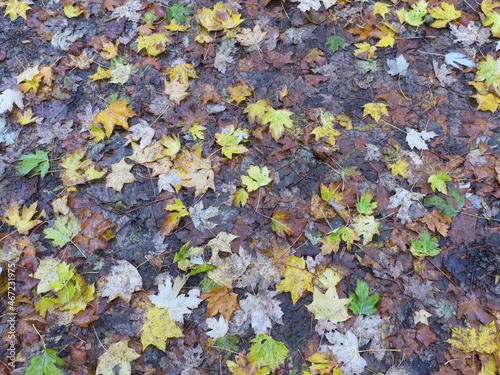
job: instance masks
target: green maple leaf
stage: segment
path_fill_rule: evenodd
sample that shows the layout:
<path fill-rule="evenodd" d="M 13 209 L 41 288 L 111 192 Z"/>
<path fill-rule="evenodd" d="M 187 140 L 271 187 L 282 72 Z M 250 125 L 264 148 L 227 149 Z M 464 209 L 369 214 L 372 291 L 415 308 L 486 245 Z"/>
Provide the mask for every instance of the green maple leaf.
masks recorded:
<path fill-rule="evenodd" d="M 332 52 L 336 52 L 339 48 L 345 49 L 346 47 L 345 39 L 341 38 L 343 37 L 336 36 L 332 36 L 328 38 L 325 44 L 326 45 L 328 46 L 329 45 Z"/>
<path fill-rule="evenodd" d="M 187 22 L 186 15 L 190 15 L 193 13 L 191 9 L 186 6 L 185 4 L 181 4 L 177 2 L 172 5 L 172 7 L 167 8 L 167 16 L 168 22 L 171 22 L 174 18 L 178 24 Z"/>
<path fill-rule="evenodd" d="M 419 241 L 411 239 L 411 245 L 410 250 L 413 255 L 417 257 L 434 256 L 440 253 L 441 250 L 439 249 L 436 237 L 432 238 L 429 232 L 426 230 L 419 234 Z"/>
<path fill-rule="evenodd" d="M 356 208 L 357 210 L 360 214 L 371 215 L 374 213 L 374 209 L 378 206 L 378 202 L 371 202 L 374 196 L 370 193 L 368 192 L 364 194 L 363 194 L 356 204 Z"/>
<path fill-rule="evenodd" d="M 357 280 L 357 287 L 355 293 L 351 296 L 352 300 L 349 307 L 352 312 L 357 315 L 370 315 L 375 313 L 376 309 L 375 305 L 380 299 L 380 294 L 376 293 L 370 297 L 369 294 L 369 286 L 365 281 Z"/>
<path fill-rule="evenodd" d="M 486 84 L 489 86 L 500 77 L 500 72 L 498 69 L 498 61 L 494 59 L 491 55 L 487 55 L 485 60 L 478 63 L 477 67 L 476 80 L 479 81 L 486 81 Z"/>
<path fill-rule="evenodd" d="M 250 192 L 257 190 L 258 188 L 268 184 L 273 180 L 269 176 L 270 171 L 264 166 L 261 171 L 258 166 L 250 166 L 247 171 L 248 176 L 241 176 L 242 183 L 247 187 L 247 191 Z"/>
<path fill-rule="evenodd" d="M 280 139 L 284 131 L 284 127 L 291 128 L 293 125 L 293 120 L 289 117 L 294 114 L 289 110 L 285 109 L 277 110 L 271 108 L 268 112 L 263 115 L 262 119 L 262 123 L 265 124 L 269 123 L 269 130 L 272 136 L 276 141 Z"/>
<path fill-rule="evenodd" d="M 460 193 L 458 189 L 453 186 L 450 186 L 449 191 L 449 195 L 455 198 L 459 212 L 464 206 L 465 204 L 465 195 L 460 196 Z"/>
<path fill-rule="evenodd" d="M 486 14 L 486 20 L 482 22 L 484 26 L 491 26 L 491 29 L 493 36 L 498 37 L 500 34 L 500 14 L 496 12 L 490 12 Z"/>
<path fill-rule="evenodd" d="M 47 311 L 52 310 L 54 307 L 59 301 L 58 299 L 47 297 L 42 297 L 35 305 L 36 310 L 40 312 L 40 314 L 44 319 L 46 316 Z"/>
<path fill-rule="evenodd" d="M 40 150 L 36 150 L 35 154 L 23 155 L 18 159 L 21 163 L 17 168 L 20 174 L 24 176 L 31 172 L 34 173 L 40 173 L 43 179 L 48 172 L 50 167 L 49 159 L 46 152 Z"/>
<path fill-rule="evenodd" d="M 57 219 L 55 223 L 57 230 L 52 228 L 48 228 L 44 230 L 46 237 L 53 240 L 54 245 L 61 247 L 65 246 L 69 242 L 81 231 L 81 227 L 78 222 L 77 218 L 73 215 L 69 216 L 62 216 Z"/>
<path fill-rule="evenodd" d="M 273 371 L 277 369 L 279 365 L 284 363 L 284 360 L 289 352 L 285 345 L 281 342 L 273 340 L 270 336 L 264 334 L 260 334 L 250 341 L 254 344 L 250 348 L 248 356 L 248 361 L 252 363 L 255 362 L 259 366 L 269 366 Z"/>
<path fill-rule="evenodd" d="M 451 185 L 449 188 L 449 195 L 454 198 L 457 204 L 457 208 L 454 208 L 452 203 L 443 199 L 443 198 L 436 196 L 429 198 L 424 198 L 424 203 L 432 205 L 439 209 L 444 214 L 451 218 L 457 216 L 460 211 L 464 206 L 465 202 L 465 196 L 460 196 L 459 190 Z"/>
<path fill-rule="evenodd" d="M 25 374 L 28 375 L 63 375 L 62 371 L 55 365 L 62 366 L 66 366 L 66 362 L 57 356 L 57 351 L 50 349 L 45 349 L 43 354 L 32 357 L 30 361 L 30 364 L 27 368 Z"/>
<path fill-rule="evenodd" d="M 437 190 L 443 194 L 447 194 L 447 189 L 446 182 L 452 181 L 452 179 L 448 174 L 447 172 L 442 171 L 437 174 L 430 175 L 428 179 L 428 181 L 431 185 L 431 187 L 434 192 Z"/>

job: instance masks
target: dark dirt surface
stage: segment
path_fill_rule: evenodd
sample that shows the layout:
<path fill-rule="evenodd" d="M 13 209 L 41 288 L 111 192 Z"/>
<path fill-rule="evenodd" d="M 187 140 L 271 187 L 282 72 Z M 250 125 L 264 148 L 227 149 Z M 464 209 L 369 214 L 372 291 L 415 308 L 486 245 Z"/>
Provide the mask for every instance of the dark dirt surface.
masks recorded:
<path fill-rule="evenodd" d="M 31 2 L 26 19 L 0 18 L 0 92 L 21 87 L 15 78 L 31 67 L 52 67 L 53 79 L 23 93 L 24 110 L 30 107 L 37 121 L 23 126 L 16 119 L 17 107 L 0 116 L 0 236 L 2 276 L 1 374 L 24 374 L 33 357 L 52 347 L 68 366 L 60 368 L 63 374 L 95 374 L 99 361 L 110 345 L 125 340 L 138 355 L 127 374 L 229 374 L 226 362 L 239 353 L 247 354 L 257 333 L 248 321 L 240 325 L 230 320 L 227 344 L 208 337 L 206 300 L 176 322 L 185 337 L 168 337 L 165 350 L 140 344 L 149 310 L 154 307 L 149 297 L 158 294 L 158 275 L 185 275 L 174 259 L 182 245 L 203 246 L 200 260 L 209 264 L 213 254 L 208 242 L 223 231 L 237 236 L 229 245 L 233 255 L 245 249 L 254 263 L 259 255 L 280 269 L 268 288 L 283 315 L 265 332 L 290 350 L 284 363 L 274 373 L 283 374 L 315 373 L 306 359 L 326 346 L 332 332 L 355 333 L 366 368 L 358 373 L 339 359 L 344 374 L 476 374 L 490 361 L 500 361 L 498 354 L 462 351 L 447 343 L 455 327 L 480 327 L 500 321 L 500 189 L 500 124 L 496 111 L 477 110 L 476 91 L 468 82 L 476 80 L 476 68 L 450 69 L 454 83 L 443 83 L 436 75 L 433 60 L 443 65 L 445 53 L 461 52 L 477 64 L 488 54 L 497 58 L 497 38 L 467 46 L 457 42 L 450 29 L 401 25 L 395 11 L 415 2 L 386 2 L 393 7 L 385 19 L 372 13 L 374 1 L 342 1 L 327 10 L 300 12 L 298 3 L 251 0 L 232 4 L 244 20 L 238 29 L 259 26 L 268 34 L 256 49 L 236 42 L 233 31 L 210 32 L 214 40 L 203 45 L 194 40 L 201 30 L 197 18 L 190 18 L 191 30 L 172 33 L 164 52 L 155 57 L 136 49 L 146 13 L 156 14 L 155 30 L 163 29 L 171 2 L 128 1 L 137 5 L 123 17 L 113 17 L 113 12 L 123 1 Z M 184 152 L 209 160 L 215 188 L 183 187 L 158 190 L 159 176 L 145 163 L 131 160 L 134 154 L 126 129 L 117 125 L 109 138 L 95 143 L 90 132 L 95 117 L 113 100 L 126 100 L 136 115 L 128 119 L 129 128 L 142 122 L 154 129 L 153 143 L 165 136 L 178 135 Z M 336 287 L 340 299 L 351 297 L 359 280 L 367 281 L 371 294 L 379 293 L 377 338 L 366 339 L 356 330 L 364 319 L 355 315 L 336 324 L 316 320 L 306 306 L 313 303 L 312 287 L 294 304 L 288 292 L 274 294 L 291 255 L 304 259 L 317 287 L 319 274 L 332 267 L 343 277 Z M 56 307 L 43 315 L 35 305 L 42 297 L 36 288 L 40 281 L 34 275 L 42 261 L 54 258 L 72 265 L 87 285 L 96 284 L 96 295 L 75 313 Z M 373 214 L 380 227 L 369 242 L 358 238 L 351 247 L 342 241 L 338 251 L 322 253 L 322 238 L 341 227 L 353 228 L 358 198 L 370 191 L 378 204 Z M 245 107 L 263 98 L 274 108 L 292 110 L 293 127 L 286 128 L 278 140 L 272 138 L 267 125 L 249 122 Z M 125 298 L 102 298 L 102 283 L 119 261 L 126 261 L 137 269 L 143 285 Z M 439 196 L 452 201 L 450 196 L 432 190 L 428 177 L 443 170 L 466 199 L 463 208 L 449 220 L 423 198 Z M 61 159 L 79 150 L 108 175 L 74 184 L 63 182 Z M 58 197 L 77 218 L 83 232 L 60 247 L 44 234 L 60 215 L 53 207 Z M 112 62 L 102 57 L 102 42 L 119 42 L 117 59 L 131 69 L 129 79 L 119 84 L 90 79 L 100 66 L 108 70 Z M 16 264 L 16 369 L 9 366 L 7 263 Z M 199 78 L 189 78 L 189 95 L 178 104 L 165 91 L 170 68 L 183 63 L 192 64 Z M 373 59 L 355 55 L 357 44 L 367 40 L 373 45 L 381 38 L 354 30 L 364 26 L 373 31 L 385 21 L 395 28 L 394 46 L 377 48 Z M 251 192 L 244 207 L 232 202 L 250 166 L 267 167 L 273 182 Z M 215 139 L 228 125 L 248 130 L 247 152 L 227 158 Z M 5 220 L 12 203 L 27 206 L 35 203 L 41 222 L 23 235 Z M 21 155 L 33 154 L 37 149 L 48 153 L 52 167 L 45 177 L 18 174 L 16 167 Z M 321 111 L 350 118 L 350 129 L 335 120 L 335 145 L 311 132 L 322 124 Z M 441 252 L 433 257 L 416 258 L 410 251 L 412 244 L 424 230 L 436 237 Z M 448 0 L 463 14 L 450 24 L 467 26 L 484 18 L 480 4 Z M 131 166 L 134 181 L 117 190 L 108 184 L 112 168 L 124 159 Z M 410 148 L 406 139 L 409 130 L 435 132 L 426 149 Z M 190 210 L 171 231 L 164 227 L 176 197 Z M 246 270 L 235 277 L 231 287 L 240 302 L 263 291 L 251 285 L 237 287 Z M 244 81 L 252 88 L 251 95 L 240 103 L 232 99 L 227 89 Z M 410 65 L 404 75 L 389 75 L 388 61 L 402 55 Z M 378 121 L 363 113 L 366 103 L 383 103 L 389 112 Z M 181 293 L 204 288 L 207 272 L 190 276 Z M 320 200 L 321 185 L 341 192 L 340 206 Z M 287 233 L 277 231 L 272 218 L 279 211 L 286 212 Z M 77 18 L 66 18 L 62 8 L 70 3 L 86 10 Z M 345 39 L 345 46 L 333 52 L 325 43 L 334 35 Z M 208 1 L 191 1 L 184 3 L 194 12 L 216 4 Z M 204 139 L 196 139 L 189 130 L 201 124 Z M 397 162 L 404 162 L 406 174 L 391 169 Z M 317 60 L 306 59 L 314 48 L 322 52 Z M 193 219 L 193 206 L 208 214 Z M 437 227 L 428 224 L 433 211 L 438 216 Z M 415 319 L 425 309 L 427 323 Z M 231 59 L 220 66 L 217 55 Z M 93 61 L 73 62 L 85 55 Z M 249 368 L 237 374 L 254 374 Z M 217 93 L 209 99 L 203 92 Z"/>

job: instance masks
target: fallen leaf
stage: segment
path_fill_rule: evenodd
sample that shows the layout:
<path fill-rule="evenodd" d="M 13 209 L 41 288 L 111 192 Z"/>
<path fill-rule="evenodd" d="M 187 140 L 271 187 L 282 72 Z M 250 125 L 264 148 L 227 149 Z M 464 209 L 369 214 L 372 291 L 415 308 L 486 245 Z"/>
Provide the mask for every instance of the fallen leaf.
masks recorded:
<path fill-rule="evenodd" d="M 111 165 L 112 171 L 106 178 L 106 187 L 110 187 L 119 192 L 123 189 L 124 184 L 135 182 L 136 180 L 134 176 L 130 171 L 134 165 L 125 163 L 125 157 L 117 163 Z"/>
<path fill-rule="evenodd" d="M 388 110 L 387 109 L 387 105 L 386 105 L 382 103 L 368 103 L 363 106 L 364 110 L 363 116 L 365 116 L 370 115 L 376 122 L 380 122 L 379 121 L 382 116 L 389 116 Z"/>
<path fill-rule="evenodd" d="M 126 341 L 121 341 L 110 345 L 105 353 L 99 357 L 96 371 L 96 375 L 107 375 L 112 373 L 118 375 L 130 375 L 132 371 L 131 364 L 130 362 L 142 356 L 131 348 L 128 347 L 128 340 Z"/>
<path fill-rule="evenodd" d="M 305 267 L 305 259 L 292 256 L 285 264 L 285 271 L 283 277 L 284 277 L 277 286 L 276 289 L 279 292 L 290 292 L 293 304 L 295 304 L 305 291 L 313 292 L 313 284 L 312 286 L 313 275 Z"/>
<path fill-rule="evenodd" d="M 148 297 L 154 305 L 159 309 L 167 309 L 170 319 L 183 323 L 184 321 L 183 315 L 188 314 L 201 303 L 202 299 L 198 298 L 199 294 L 199 289 L 192 289 L 188 292 L 188 296 L 179 293 L 187 280 L 188 277 L 183 277 L 177 276 L 172 283 L 168 275 L 163 282 L 158 285 L 159 290 L 158 295 L 150 296 Z"/>
<path fill-rule="evenodd" d="M 175 322 L 170 316 L 167 308 L 158 308 L 154 307 L 154 308 L 149 309 L 146 320 L 142 328 L 141 341 L 144 349 L 150 345 L 154 345 L 159 349 L 165 352 L 166 348 L 166 340 L 169 338 L 174 338 L 183 337 L 181 329 L 177 326 Z"/>
<path fill-rule="evenodd" d="M 249 46 L 256 45 L 263 41 L 267 33 L 266 32 L 262 32 L 261 28 L 258 24 L 254 26 L 253 30 L 248 28 L 243 28 L 240 33 L 235 36 L 237 41 L 244 46 Z"/>
<path fill-rule="evenodd" d="M 136 267 L 124 260 L 117 260 L 115 264 L 111 269 L 108 275 L 99 280 L 99 288 L 102 297 L 109 297 L 109 302 L 116 298 L 121 297 L 125 302 L 129 303 L 133 293 L 138 290 L 142 289 L 142 279 Z"/>
<path fill-rule="evenodd" d="M 214 316 L 219 312 L 228 323 L 234 311 L 240 307 L 237 298 L 237 294 L 233 292 L 229 288 L 225 287 L 214 287 L 207 293 L 203 293 L 200 298 L 208 300 L 207 310 L 206 315 L 208 317 Z"/>
<path fill-rule="evenodd" d="M 102 111 L 94 117 L 93 124 L 102 123 L 104 127 L 106 132 L 106 136 L 109 138 L 111 135 L 115 126 L 117 125 L 121 126 L 126 129 L 128 129 L 128 121 L 127 119 L 137 115 L 135 113 L 132 109 L 128 108 L 128 102 L 116 101 L 111 103 L 107 109 Z"/>
<path fill-rule="evenodd" d="M 314 314 L 315 319 L 318 320 L 323 319 L 328 320 L 334 324 L 345 321 L 351 317 L 348 313 L 348 307 L 351 302 L 350 298 L 339 299 L 335 286 L 330 288 L 323 294 L 319 289 L 315 287 L 313 293 L 313 302 L 306 306 L 309 311 Z"/>
<path fill-rule="evenodd" d="M 41 220 L 37 219 L 32 219 L 35 214 L 36 214 L 37 202 L 35 202 L 28 207 L 26 206 L 22 206 L 22 211 L 20 215 L 19 210 L 17 203 L 11 201 L 11 206 L 9 210 L 5 212 L 3 217 L 6 223 L 16 228 L 20 234 L 29 234 L 29 230 L 41 223 Z"/>

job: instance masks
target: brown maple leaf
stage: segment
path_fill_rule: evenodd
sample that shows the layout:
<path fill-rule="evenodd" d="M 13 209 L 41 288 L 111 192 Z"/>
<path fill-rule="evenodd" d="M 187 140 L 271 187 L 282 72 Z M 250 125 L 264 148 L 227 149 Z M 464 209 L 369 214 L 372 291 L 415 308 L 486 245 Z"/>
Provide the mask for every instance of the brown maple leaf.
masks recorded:
<path fill-rule="evenodd" d="M 421 219 L 427 226 L 431 231 L 435 232 L 439 232 L 443 237 L 447 237 L 449 226 L 448 224 L 453 221 L 447 216 L 441 213 L 437 209 L 427 215 Z"/>
<path fill-rule="evenodd" d="M 290 51 L 285 54 L 282 54 L 275 51 L 272 51 L 267 54 L 267 57 L 265 61 L 270 64 L 273 64 L 275 68 L 280 69 L 286 64 L 293 64 L 293 59 L 292 61 L 291 57 L 294 53 Z"/>
<path fill-rule="evenodd" d="M 315 75 L 305 74 L 305 78 L 308 83 L 315 87 L 318 87 L 319 83 L 327 81 L 330 77 L 321 75 Z"/>
<path fill-rule="evenodd" d="M 116 226 L 117 225 L 105 219 L 101 212 L 91 213 L 90 209 L 86 208 L 81 210 L 79 214 L 82 230 L 73 240 L 74 243 L 81 246 L 88 254 L 92 254 L 97 250 L 102 250 L 106 248 L 110 239 L 114 236 L 113 231 Z"/>
<path fill-rule="evenodd" d="M 207 293 L 203 293 L 201 296 L 202 299 L 207 299 L 208 301 L 206 316 L 207 317 L 215 316 L 218 313 L 220 313 L 228 323 L 232 315 L 235 310 L 240 308 L 237 298 L 238 295 L 228 288 L 224 286 L 225 287 L 214 287 Z"/>

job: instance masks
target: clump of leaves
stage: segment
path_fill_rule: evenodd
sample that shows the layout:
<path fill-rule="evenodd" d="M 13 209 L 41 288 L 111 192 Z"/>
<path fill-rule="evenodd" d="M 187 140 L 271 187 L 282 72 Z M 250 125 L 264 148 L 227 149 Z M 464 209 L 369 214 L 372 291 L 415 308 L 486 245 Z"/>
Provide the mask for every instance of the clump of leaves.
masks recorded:
<path fill-rule="evenodd" d="M 174 18 L 176 22 L 177 23 L 186 23 L 187 21 L 186 16 L 193 14 L 192 10 L 185 5 L 186 4 L 180 4 L 178 1 L 171 6 L 172 7 L 166 8 L 167 12 L 167 19 L 170 23 Z"/>
<path fill-rule="evenodd" d="M 345 49 L 346 47 L 345 39 L 341 38 L 343 37 L 336 36 L 332 36 L 328 38 L 325 44 L 325 45 L 329 46 L 333 53 L 337 51 L 340 48 Z"/>
<path fill-rule="evenodd" d="M 368 192 L 364 194 L 358 200 L 356 204 L 356 208 L 357 210 L 360 214 L 371 215 L 374 213 L 374 209 L 378 206 L 378 202 L 372 202 L 372 200 L 374 196 L 369 192 Z"/>
<path fill-rule="evenodd" d="M 427 13 L 427 2 L 424 0 L 419 0 L 418 2 L 412 5 L 410 10 L 403 8 L 397 11 L 396 12 L 398 16 L 400 23 L 407 23 L 410 25 L 417 27 L 421 26 L 425 21 L 424 17 Z"/>
<path fill-rule="evenodd" d="M 30 364 L 26 370 L 26 375 L 61 375 L 64 373 L 56 366 L 66 366 L 66 362 L 62 359 L 57 356 L 57 351 L 53 349 L 45 349 L 43 354 L 35 356 L 30 359 Z"/>
<path fill-rule="evenodd" d="M 411 239 L 411 245 L 410 250 L 413 255 L 417 257 L 434 256 L 440 253 L 441 250 L 439 249 L 436 237 L 432 238 L 429 232 L 426 230 L 419 234 L 419 241 Z"/>
<path fill-rule="evenodd" d="M 50 166 L 50 162 L 47 154 L 45 151 L 37 150 L 36 149 L 35 154 L 23 155 L 19 158 L 20 163 L 17 168 L 18 172 L 23 176 L 29 174 L 30 172 L 34 174 L 40 173 L 42 179 L 48 173 Z"/>
<path fill-rule="evenodd" d="M 234 154 L 241 154 L 248 151 L 246 147 L 241 144 L 241 142 L 248 142 L 249 135 L 249 131 L 246 129 L 243 130 L 239 129 L 234 129 L 233 124 L 224 128 L 221 133 L 216 133 L 215 135 L 217 144 L 223 147 L 222 148 L 221 153 L 231 159 Z"/>
<path fill-rule="evenodd" d="M 250 348 L 248 356 L 248 361 L 252 363 L 254 362 L 261 366 L 268 366 L 272 371 L 276 370 L 281 363 L 282 365 L 289 351 L 283 343 L 275 340 L 270 336 L 264 334 L 260 334 L 250 341 L 254 344 Z"/>
<path fill-rule="evenodd" d="M 465 204 L 465 195 L 461 196 L 459 190 L 453 186 L 449 186 L 449 195 L 455 199 L 457 208 L 455 208 L 452 202 L 447 201 L 442 198 L 438 196 L 434 196 L 430 198 L 425 198 L 423 203 L 432 205 L 439 209 L 444 214 L 453 219 L 461 211 Z"/>
<path fill-rule="evenodd" d="M 380 294 L 376 293 L 370 297 L 369 294 L 369 287 L 366 282 L 361 280 L 357 280 L 357 287 L 355 293 L 351 296 L 352 300 L 349 307 L 352 312 L 357 315 L 371 315 L 375 313 L 376 309 L 375 305 L 380 299 Z"/>
<path fill-rule="evenodd" d="M 174 203 L 166 206 L 166 211 L 173 211 L 166 217 L 162 223 L 162 233 L 166 236 L 170 235 L 178 226 L 181 218 L 190 215 L 186 207 L 183 202 L 179 199 L 175 197 Z"/>

